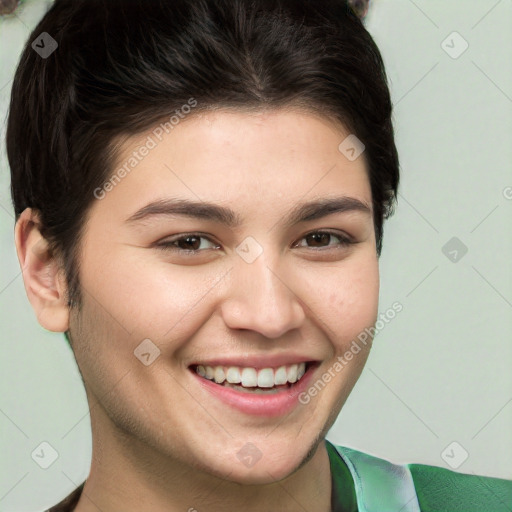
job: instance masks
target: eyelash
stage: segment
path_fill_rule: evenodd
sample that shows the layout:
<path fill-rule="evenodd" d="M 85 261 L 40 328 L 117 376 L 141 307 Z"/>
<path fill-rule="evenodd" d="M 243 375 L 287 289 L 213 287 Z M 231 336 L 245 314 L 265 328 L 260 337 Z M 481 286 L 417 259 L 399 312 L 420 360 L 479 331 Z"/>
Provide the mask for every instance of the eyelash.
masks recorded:
<path fill-rule="evenodd" d="M 179 249 L 175 244 L 180 241 L 190 238 L 204 238 L 215 244 L 210 238 L 200 233 L 187 233 L 182 235 L 181 235 L 173 240 L 156 244 L 156 248 L 166 251 L 178 252 L 183 254 L 192 255 L 196 255 L 209 249 Z M 302 240 L 310 236 L 319 234 L 323 235 L 327 234 L 339 239 L 340 241 L 337 247 L 313 248 L 316 251 L 327 251 L 345 248 L 356 243 L 356 242 L 347 236 L 328 230 L 319 230 L 310 232 L 304 235 L 300 240 Z"/>

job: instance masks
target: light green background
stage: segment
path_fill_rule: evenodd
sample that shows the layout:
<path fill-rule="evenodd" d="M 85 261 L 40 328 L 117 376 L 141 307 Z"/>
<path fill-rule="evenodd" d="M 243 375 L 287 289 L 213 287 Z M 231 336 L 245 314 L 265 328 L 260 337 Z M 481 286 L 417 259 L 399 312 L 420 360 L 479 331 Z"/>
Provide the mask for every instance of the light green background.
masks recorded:
<path fill-rule="evenodd" d="M 512 479 L 512 270 L 512 202 L 503 191 L 512 186 L 512 0 L 374 0 L 365 23 L 382 50 L 390 79 L 402 173 L 398 209 L 386 225 L 381 266 L 381 312 L 398 300 L 404 308 L 378 335 L 365 370 L 331 432 L 328 439 L 398 462 L 420 462 L 450 468 L 446 460 L 459 460 L 464 449 L 469 456 L 456 470 Z M 89 471 L 91 443 L 89 417 L 85 394 L 72 354 L 62 335 L 50 333 L 40 327 L 27 300 L 13 242 L 13 221 L 5 143 L 5 122 L 13 73 L 24 41 L 48 7 L 49 2 L 28 0 L 16 17 L 0 19 L 0 103 L 1 107 L 0 214 L 1 259 L 0 264 L 1 381 L 0 418 L 1 437 L 0 512 L 43 510 L 61 499 L 85 479 Z M 43 440 L 53 445 L 60 457 L 46 470 L 39 468 L 30 455 Z M 455 235 L 469 250 L 456 264 L 448 259 L 441 248 Z M 466 40 L 469 48 L 457 58 L 452 57 Z"/>

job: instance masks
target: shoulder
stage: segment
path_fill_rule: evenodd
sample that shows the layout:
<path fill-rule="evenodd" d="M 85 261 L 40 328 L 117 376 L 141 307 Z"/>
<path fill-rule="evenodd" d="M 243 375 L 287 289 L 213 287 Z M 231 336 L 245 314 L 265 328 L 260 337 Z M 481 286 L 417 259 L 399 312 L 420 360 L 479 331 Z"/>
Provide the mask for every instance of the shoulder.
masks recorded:
<path fill-rule="evenodd" d="M 356 480 L 367 487 L 366 494 L 383 494 L 383 487 L 394 495 L 393 499 L 397 498 L 398 494 L 409 495 L 408 489 L 414 489 L 417 499 L 417 507 L 413 506 L 409 499 L 407 509 L 424 512 L 512 512 L 512 480 L 478 475 L 461 473 L 437 466 L 413 463 L 407 464 L 395 464 L 387 460 L 359 450 L 338 445 L 332 445 L 344 459 Z"/>
<path fill-rule="evenodd" d="M 460 473 L 440 467 L 421 464 L 407 464 L 414 481 L 416 490 L 422 511 L 441 510 L 438 506 L 443 505 L 442 510 L 450 511 L 479 512 L 510 512 L 512 508 L 512 480 L 498 478 L 472 474 Z"/>

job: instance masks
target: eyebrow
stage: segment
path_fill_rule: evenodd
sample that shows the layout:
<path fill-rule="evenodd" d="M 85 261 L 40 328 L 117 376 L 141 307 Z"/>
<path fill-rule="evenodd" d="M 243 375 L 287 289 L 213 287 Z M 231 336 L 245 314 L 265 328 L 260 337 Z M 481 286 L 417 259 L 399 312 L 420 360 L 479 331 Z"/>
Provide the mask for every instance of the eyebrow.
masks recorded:
<path fill-rule="evenodd" d="M 165 216 L 183 216 L 196 219 L 213 221 L 234 229 L 243 225 L 242 218 L 230 208 L 207 202 L 180 198 L 167 198 L 154 201 L 141 208 L 124 221 L 131 224 L 154 217 Z M 285 227 L 304 222 L 312 221 L 336 213 L 342 213 L 358 211 L 371 215 L 372 209 L 367 203 L 353 197 L 341 196 L 332 198 L 324 198 L 310 201 L 295 206 L 282 221 Z"/>

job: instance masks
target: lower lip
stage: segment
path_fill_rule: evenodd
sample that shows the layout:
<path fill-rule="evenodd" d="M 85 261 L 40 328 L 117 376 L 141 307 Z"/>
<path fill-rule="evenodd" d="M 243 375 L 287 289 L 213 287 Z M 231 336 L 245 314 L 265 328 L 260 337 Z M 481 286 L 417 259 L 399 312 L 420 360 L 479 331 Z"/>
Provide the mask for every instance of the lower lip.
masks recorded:
<path fill-rule="evenodd" d="M 318 363 L 310 365 L 306 372 L 301 379 L 290 387 L 279 392 L 271 394 L 259 394 L 248 392 L 238 391 L 232 388 L 219 385 L 198 375 L 194 370 L 190 370 L 203 388 L 221 401 L 239 410 L 244 413 L 264 417 L 275 417 L 284 415 L 292 411 L 299 403 L 298 396 L 307 389 L 308 385 L 311 380 Z"/>

